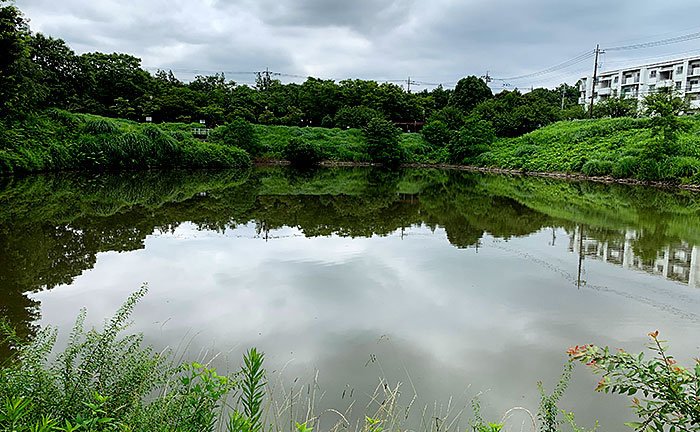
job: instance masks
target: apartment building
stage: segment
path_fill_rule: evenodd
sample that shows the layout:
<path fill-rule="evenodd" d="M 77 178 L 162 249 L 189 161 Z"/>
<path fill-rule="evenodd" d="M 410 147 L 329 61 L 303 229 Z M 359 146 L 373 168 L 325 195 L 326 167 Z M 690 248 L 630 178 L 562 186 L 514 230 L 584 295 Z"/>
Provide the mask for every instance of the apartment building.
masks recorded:
<path fill-rule="evenodd" d="M 661 62 L 611 71 L 602 72 L 598 74 L 593 100 L 597 103 L 616 95 L 636 98 L 641 101 L 645 96 L 663 89 L 673 88 L 683 95 L 687 97 L 693 110 L 700 110 L 700 56 Z M 581 78 L 579 86 L 580 95 L 579 103 L 585 105 L 590 104 L 593 81 L 591 76 Z"/>

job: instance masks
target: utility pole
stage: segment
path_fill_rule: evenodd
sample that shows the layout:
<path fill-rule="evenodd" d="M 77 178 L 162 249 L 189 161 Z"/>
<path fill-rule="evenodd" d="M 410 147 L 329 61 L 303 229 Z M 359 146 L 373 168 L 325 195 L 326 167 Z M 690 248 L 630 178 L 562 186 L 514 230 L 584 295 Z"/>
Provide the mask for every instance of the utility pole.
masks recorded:
<path fill-rule="evenodd" d="M 561 108 L 562 112 L 564 110 L 565 98 L 566 87 L 565 83 L 563 84 L 562 85 L 562 93 Z"/>
<path fill-rule="evenodd" d="M 412 93 L 411 92 L 410 88 L 411 84 L 418 85 L 418 83 L 414 81 L 411 80 L 410 76 L 409 76 L 406 82 L 407 82 L 407 92 L 410 93 Z"/>
<path fill-rule="evenodd" d="M 591 94 L 590 101 L 590 105 L 589 118 L 593 118 L 593 109 L 594 101 L 595 89 L 597 78 L 598 61 L 599 53 L 604 52 L 599 49 L 599 44 L 597 44 L 595 52 L 595 58 L 594 69 Z"/>
<path fill-rule="evenodd" d="M 487 84 L 493 81 L 492 77 L 489 75 L 489 71 L 487 70 L 486 74 L 480 77 L 483 81 L 487 83 Z"/>

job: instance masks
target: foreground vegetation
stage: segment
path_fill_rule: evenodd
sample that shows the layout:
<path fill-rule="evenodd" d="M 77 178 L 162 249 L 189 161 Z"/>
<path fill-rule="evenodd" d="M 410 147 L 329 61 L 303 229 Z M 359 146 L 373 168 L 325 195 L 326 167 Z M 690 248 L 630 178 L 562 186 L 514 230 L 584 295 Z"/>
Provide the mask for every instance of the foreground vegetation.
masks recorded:
<path fill-rule="evenodd" d="M 252 347 L 245 355 L 240 370 L 228 375 L 219 375 L 214 368 L 195 362 L 175 362 L 169 352 L 154 352 L 152 348 L 142 346 L 142 336 L 137 334 L 121 335 L 137 302 L 147 291 L 145 286 L 129 298 L 101 330 L 84 330 L 85 310 L 80 313 L 64 350 L 53 356 L 57 330 L 45 327 L 29 344 L 15 340 L 11 328 L 4 326 L 6 336 L 15 346 L 14 355 L 0 367 L 0 426 L 4 430 L 21 432 L 58 431 L 185 431 L 198 432 L 220 430 L 233 432 L 351 430 L 370 432 L 405 430 L 411 426 L 404 423 L 407 416 L 398 404 L 399 390 L 383 383 L 361 420 L 354 425 L 348 421 L 348 416 L 338 412 L 340 420 L 322 424 L 322 414 L 313 412 L 313 404 L 300 400 L 304 392 L 284 396 L 285 400 L 272 400 L 279 396 L 268 386 L 263 354 Z M 654 358 L 644 360 L 643 352 L 635 356 L 620 349 L 616 352 L 590 345 L 572 347 L 568 352 L 570 360 L 565 366 L 563 375 L 552 394 L 548 394 L 540 382 L 541 402 L 536 418 L 532 413 L 533 428 L 545 432 L 557 432 L 567 422 L 575 432 L 587 430 L 575 425 L 573 413 L 562 412 L 558 406 L 576 362 L 582 362 L 603 376 L 595 390 L 632 396 L 633 408 L 640 421 L 626 424 L 640 431 L 700 431 L 700 359 L 691 370 L 681 367 L 658 339 L 658 331 L 650 334 Z M 485 422 L 480 415 L 478 395 L 472 402 L 474 416 L 469 422 L 474 432 L 497 432 L 503 428 L 503 422 Z M 423 427 L 432 431 L 432 418 Z"/>

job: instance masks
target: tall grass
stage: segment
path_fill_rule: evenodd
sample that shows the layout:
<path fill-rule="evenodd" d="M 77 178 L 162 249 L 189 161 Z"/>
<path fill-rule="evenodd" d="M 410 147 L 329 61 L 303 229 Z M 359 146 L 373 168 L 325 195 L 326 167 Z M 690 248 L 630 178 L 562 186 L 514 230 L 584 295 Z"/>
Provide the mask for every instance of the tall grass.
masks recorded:
<path fill-rule="evenodd" d="M 202 142 L 193 137 L 188 126 L 163 128 L 150 124 L 139 124 L 131 121 L 111 119 L 85 114 L 75 114 L 53 109 L 41 115 L 32 115 L 20 121 L 7 120 L 0 124 L 0 174 L 74 169 L 111 170 L 182 167 L 187 168 L 217 168 L 249 166 L 250 157 L 243 149 Z"/>

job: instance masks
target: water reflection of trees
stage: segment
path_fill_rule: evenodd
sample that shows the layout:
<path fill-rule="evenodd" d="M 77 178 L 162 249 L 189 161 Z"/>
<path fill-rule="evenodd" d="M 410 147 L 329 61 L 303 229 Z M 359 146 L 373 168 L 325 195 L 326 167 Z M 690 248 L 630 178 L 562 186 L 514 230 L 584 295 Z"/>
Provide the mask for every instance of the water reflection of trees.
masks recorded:
<path fill-rule="evenodd" d="M 655 259 L 668 244 L 698 244 L 700 199 L 690 192 L 664 192 L 649 188 L 559 181 L 554 180 L 423 169 L 392 171 L 363 168 L 335 168 L 301 172 L 283 168 L 264 168 L 252 170 L 208 172 L 148 172 L 93 176 L 58 174 L 0 180 L 0 310 L 16 324 L 21 336 L 32 334 L 32 322 L 39 318 L 39 306 L 26 294 L 68 283 L 95 264 L 98 252 L 142 249 L 146 236 L 157 230 L 168 232 L 184 222 L 191 222 L 201 229 L 223 231 L 254 220 L 261 231 L 288 226 L 298 227 L 306 236 L 338 235 L 355 237 L 387 234 L 417 224 L 444 228 L 450 243 L 461 248 L 477 245 L 485 233 L 504 239 L 531 234 L 545 227 L 562 227 L 573 233 L 575 225 L 584 225 L 587 238 L 609 241 L 630 228 L 637 234 L 630 240 L 636 254 L 645 260 Z"/>

